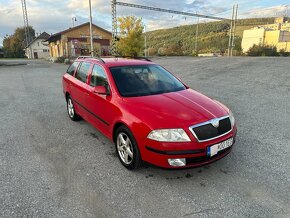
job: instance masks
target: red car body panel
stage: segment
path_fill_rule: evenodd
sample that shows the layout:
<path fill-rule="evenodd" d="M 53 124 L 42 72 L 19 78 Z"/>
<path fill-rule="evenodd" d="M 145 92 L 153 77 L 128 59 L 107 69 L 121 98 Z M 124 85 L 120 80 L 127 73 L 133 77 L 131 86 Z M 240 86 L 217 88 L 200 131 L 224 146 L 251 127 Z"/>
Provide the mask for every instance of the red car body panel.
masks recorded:
<path fill-rule="evenodd" d="M 231 151 L 231 147 L 221 154 L 207 159 L 206 152 L 207 147 L 235 137 L 237 131 L 236 124 L 230 132 L 223 136 L 206 142 L 199 142 L 190 131 L 188 127 L 216 118 L 224 117 L 229 115 L 229 109 L 220 103 L 208 97 L 189 88 L 185 90 L 155 95 L 136 97 L 122 97 L 119 93 L 109 68 L 116 66 L 143 65 L 154 64 L 148 61 L 107 58 L 104 63 L 94 59 L 79 60 L 102 66 L 107 75 L 110 89 L 110 95 L 103 95 L 94 93 L 94 88 L 90 86 L 90 73 L 86 83 L 81 82 L 73 76 L 66 74 L 63 77 L 63 90 L 65 94 L 69 94 L 75 103 L 75 111 L 84 119 L 90 123 L 111 140 L 114 140 L 114 132 L 116 125 L 123 124 L 127 126 L 133 134 L 137 142 L 140 152 L 142 160 L 157 166 L 168 168 L 177 168 L 168 165 L 168 158 L 199 158 L 201 160 L 185 166 L 188 167 L 199 166 L 213 162 L 225 156 Z M 178 143 L 172 142 L 159 142 L 146 138 L 153 129 L 182 128 L 190 138 L 191 142 L 182 142 Z"/>

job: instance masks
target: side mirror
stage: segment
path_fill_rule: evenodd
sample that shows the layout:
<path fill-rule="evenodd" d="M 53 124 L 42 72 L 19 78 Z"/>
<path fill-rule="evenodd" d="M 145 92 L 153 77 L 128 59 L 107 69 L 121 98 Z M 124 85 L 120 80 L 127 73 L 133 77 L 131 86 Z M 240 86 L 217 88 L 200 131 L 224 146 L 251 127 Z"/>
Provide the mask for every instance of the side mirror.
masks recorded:
<path fill-rule="evenodd" d="M 93 92 L 101 95 L 108 95 L 109 94 L 105 86 L 98 86 L 94 87 L 94 88 Z"/>

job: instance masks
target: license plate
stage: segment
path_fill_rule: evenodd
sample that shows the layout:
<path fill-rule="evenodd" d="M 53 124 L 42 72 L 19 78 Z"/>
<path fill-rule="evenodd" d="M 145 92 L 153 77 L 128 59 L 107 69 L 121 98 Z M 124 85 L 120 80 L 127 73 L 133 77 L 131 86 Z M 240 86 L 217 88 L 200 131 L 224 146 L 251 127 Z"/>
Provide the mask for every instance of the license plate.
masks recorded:
<path fill-rule="evenodd" d="M 230 147 L 233 145 L 233 138 L 231 138 L 223 142 L 213 145 L 209 147 L 208 147 L 207 151 L 207 155 L 211 157 L 217 154 L 218 152 Z"/>

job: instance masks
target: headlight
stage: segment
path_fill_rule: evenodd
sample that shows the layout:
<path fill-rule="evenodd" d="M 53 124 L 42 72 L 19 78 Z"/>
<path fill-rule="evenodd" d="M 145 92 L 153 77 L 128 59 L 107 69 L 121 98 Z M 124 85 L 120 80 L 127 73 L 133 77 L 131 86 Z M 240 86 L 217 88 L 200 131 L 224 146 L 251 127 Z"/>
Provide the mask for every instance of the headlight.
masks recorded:
<path fill-rule="evenodd" d="M 158 141 L 163 142 L 187 142 L 191 141 L 187 134 L 186 133 L 183 129 L 158 129 L 160 130 L 155 130 L 151 131 L 147 137 L 147 138 Z"/>
<path fill-rule="evenodd" d="M 232 128 L 233 127 L 235 123 L 235 119 L 232 112 L 230 110 L 229 113 L 229 117 L 231 124 Z"/>

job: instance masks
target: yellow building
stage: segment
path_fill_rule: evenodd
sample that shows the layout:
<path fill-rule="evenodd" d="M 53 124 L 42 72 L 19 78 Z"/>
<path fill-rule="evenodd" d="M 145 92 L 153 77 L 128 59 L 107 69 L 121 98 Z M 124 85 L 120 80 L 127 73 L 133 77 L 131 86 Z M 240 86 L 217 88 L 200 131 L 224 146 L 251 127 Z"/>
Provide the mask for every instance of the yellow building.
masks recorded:
<path fill-rule="evenodd" d="M 279 30 L 290 31 L 290 23 L 288 22 L 288 18 L 286 17 L 280 17 L 275 19 L 275 23 L 273 24 L 262 25 L 261 27 L 263 27 L 267 29 Z"/>
<path fill-rule="evenodd" d="M 74 57 L 82 55 L 90 55 L 90 35 L 89 22 L 88 22 L 81 25 L 73 27 L 52 35 L 46 40 L 49 44 L 50 57 L 60 57 L 64 56 L 69 57 Z M 93 43 L 94 51 L 96 54 L 105 56 L 110 54 L 110 50 L 111 32 L 104 29 L 93 24 L 92 26 L 93 38 Z"/>
<path fill-rule="evenodd" d="M 254 29 L 245 30 L 243 34 L 242 45 L 242 49 L 245 54 L 253 45 L 264 45 L 275 46 L 277 49 L 277 51 L 284 50 L 288 52 L 290 52 L 290 24 L 286 21 L 287 19 L 283 17 L 284 18 L 278 18 L 275 20 L 275 24 L 270 24 L 257 27 L 253 28 Z"/>

